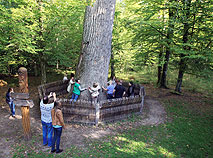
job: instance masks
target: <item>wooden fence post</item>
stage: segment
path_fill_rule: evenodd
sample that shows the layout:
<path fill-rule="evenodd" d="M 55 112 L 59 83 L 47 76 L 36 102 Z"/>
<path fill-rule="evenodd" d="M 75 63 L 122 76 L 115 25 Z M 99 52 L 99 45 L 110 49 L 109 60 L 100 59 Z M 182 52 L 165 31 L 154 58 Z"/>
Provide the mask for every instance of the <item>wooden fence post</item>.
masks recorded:
<path fill-rule="evenodd" d="M 96 102 L 94 103 L 95 105 L 95 122 L 96 128 L 98 126 L 100 115 L 100 102 Z"/>
<path fill-rule="evenodd" d="M 22 116 L 22 122 L 24 133 L 24 137 L 27 141 L 28 140 L 31 138 L 30 123 L 30 117 L 29 108 L 31 107 L 27 106 L 23 106 L 25 105 L 21 106 Z M 27 69 L 23 67 L 21 67 L 18 69 L 19 83 L 19 87 L 20 93 L 28 93 L 28 78 Z"/>
<path fill-rule="evenodd" d="M 145 88 L 144 87 L 140 87 L 140 91 L 139 94 L 142 98 L 141 103 L 140 112 L 141 114 L 143 109 L 144 103 L 144 98 L 146 94 L 145 93 Z"/>

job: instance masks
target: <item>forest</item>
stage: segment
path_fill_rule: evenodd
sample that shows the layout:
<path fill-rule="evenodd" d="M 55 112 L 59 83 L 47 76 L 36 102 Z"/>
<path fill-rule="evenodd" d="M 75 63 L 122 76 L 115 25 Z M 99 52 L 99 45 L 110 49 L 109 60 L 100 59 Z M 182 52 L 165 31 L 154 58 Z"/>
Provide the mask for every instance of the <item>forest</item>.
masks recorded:
<path fill-rule="evenodd" d="M 128 81 L 132 80 L 136 83 L 143 85 L 147 92 L 148 99 L 157 99 L 161 103 L 170 119 L 159 125 L 147 124 L 143 125 L 139 123 L 145 118 L 138 116 L 134 116 L 129 120 L 107 125 L 94 130 L 104 131 L 108 128 L 116 134 L 110 137 L 106 135 L 105 141 L 93 139 L 89 136 L 84 141 L 82 149 L 73 137 L 74 142 L 64 156 L 69 157 L 71 153 L 75 157 L 200 157 L 211 157 L 213 154 L 211 150 L 212 146 L 212 130 L 213 80 L 213 59 L 212 46 L 213 32 L 212 1 L 206 0 L 117 0 L 115 6 L 112 36 L 106 37 L 103 30 L 107 30 L 109 21 L 103 18 L 105 29 L 101 30 L 87 29 L 93 33 L 92 38 L 99 35 L 103 35 L 102 39 L 109 42 L 110 53 L 104 51 L 103 43 L 96 43 L 97 48 L 102 48 L 96 50 L 99 54 L 103 54 L 105 65 L 100 66 L 88 65 L 87 72 L 97 71 L 101 75 L 107 72 L 108 81 L 114 77 Z M 2 94 L 6 93 L 8 87 L 18 87 L 17 70 L 21 67 L 26 67 L 28 71 L 30 92 L 32 96 L 37 95 L 37 86 L 57 80 L 62 80 L 64 74 L 76 73 L 79 77 L 80 70 L 78 66 L 86 46 L 93 44 L 84 40 L 90 36 L 84 32 L 91 22 L 86 8 L 106 4 L 107 0 L 103 3 L 99 0 L 0 0 L 0 86 Z M 37 157 L 47 155 L 46 151 L 41 151 L 33 146 L 36 139 L 41 139 L 35 131 L 35 137 L 30 146 L 35 152 L 29 151 L 26 144 L 16 139 L 16 145 L 13 150 L 12 157 Z M 7 107 L 6 103 L 1 103 L 1 110 Z M 81 126 L 75 125 L 77 134 Z M 83 127 L 88 133 L 91 129 L 87 127 Z M 71 136 L 67 134 L 63 141 Z M 84 76 L 89 78 L 94 77 L 91 72 L 91 76 Z M 97 60 L 95 55 L 91 60 Z M 150 111 L 145 108 L 145 114 Z M 71 145 L 65 143 L 65 148 Z M 0 99 L 5 100 L 3 94 Z M 126 126 L 121 130 L 119 126 Z M 108 57 L 110 62 L 106 63 Z M 113 0 L 109 0 L 111 4 Z"/>

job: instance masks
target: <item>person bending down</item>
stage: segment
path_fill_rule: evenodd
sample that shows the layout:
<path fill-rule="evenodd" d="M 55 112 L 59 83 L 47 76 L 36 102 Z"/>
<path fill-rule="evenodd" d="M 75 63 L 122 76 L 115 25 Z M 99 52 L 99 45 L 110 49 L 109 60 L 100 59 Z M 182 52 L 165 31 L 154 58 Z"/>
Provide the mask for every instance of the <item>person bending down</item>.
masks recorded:
<path fill-rule="evenodd" d="M 74 85 L 73 92 L 72 96 L 70 100 L 70 103 L 72 103 L 73 99 L 75 103 L 80 95 L 81 91 L 83 91 L 87 89 L 88 88 L 81 88 L 80 84 L 80 80 L 76 80 L 75 84 Z"/>

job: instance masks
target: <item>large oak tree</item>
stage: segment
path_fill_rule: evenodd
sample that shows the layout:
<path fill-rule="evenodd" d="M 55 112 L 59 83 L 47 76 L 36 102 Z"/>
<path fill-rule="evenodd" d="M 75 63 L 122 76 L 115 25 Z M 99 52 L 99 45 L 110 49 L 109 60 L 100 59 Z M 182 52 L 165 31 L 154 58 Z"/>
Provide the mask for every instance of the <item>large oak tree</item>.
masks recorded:
<path fill-rule="evenodd" d="M 92 86 L 93 82 L 98 82 L 101 86 L 106 85 L 108 76 L 108 72 L 111 54 L 111 48 L 112 36 L 113 24 L 115 8 L 115 4 L 116 0 L 96 0 L 93 4 L 86 6 L 84 25 L 84 30 L 82 44 L 82 49 L 76 71 L 76 77 L 81 80 L 81 87 L 85 87 Z M 81 96 L 84 99 L 88 99 L 90 96 L 87 91 L 84 91 Z M 103 95 L 101 98 L 103 99 Z"/>

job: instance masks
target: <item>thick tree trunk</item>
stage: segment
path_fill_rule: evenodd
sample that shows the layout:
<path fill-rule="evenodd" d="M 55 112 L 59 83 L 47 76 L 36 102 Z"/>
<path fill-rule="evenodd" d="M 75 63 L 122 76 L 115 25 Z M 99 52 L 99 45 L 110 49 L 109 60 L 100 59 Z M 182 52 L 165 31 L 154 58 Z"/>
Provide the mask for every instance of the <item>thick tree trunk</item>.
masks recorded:
<path fill-rule="evenodd" d="M 168 67 L 171 51 L 170 47 L 171 43 L 171 39 L 173 38 L 173 34 L 174 24 L 173 25 L 174 21 L 173 23 L 174 15 L 174 10 L 170 5 L 169 10 L 169 19 L 168 21 L 169 25 L 168 23 L 167 39 L 166 53 L 165 57 L 165 61 L 163 67 L 162 75 L 160 85 L 161 88 L 167 88 L 167 73 Z M 169 0 L 170 4 L 171 3 L 175 0 Z"/>
<path fill-rule="evenodd" d="M 185 17 L 186 19 L 184 21 L 184 28 L 183 33 L 184 31 L 183 38 L 183 42 L 185 45 L 188 41 L 189 31 L 190 28 L 189 21 L 188 19 L 190 18 L 190 10 L 191 0 L 184 0 L 185 6 L 186 15 Z M 186 69 L 186 54 L 181 54 L 180 57 L 179 68 L 179 72 L 176 86 L 175 91 L 181 93 L 181 89 L 183 77 L 184 73 Z M 190 47 L 188 46 L 184 46 L 183 50 L 188 51 L 190 50 Z"/>
<path fill-rule="evenodd" d="M 84 29 L 82 45 L 82 50 L 77 67 L 76 73 L 76 77 L 81 80 L 81 88 L 88 88 L 88 86 L 92 86 L 93 82 L 98 82 L 102 86 L 106 86 L 108 76 L 108 72 L 111 54 L 111 45 L 112 37 L 113 23 L 115 8 L 115 4 L 116 0 L 96 0 L 92 6 L 87 6 L 85 14 Z M 81 99 L 87 99 L 91 97 L 88 91 L 84 91 L 81 95 Z M 100 98 L 103 99 L 102 95 Z"/>

